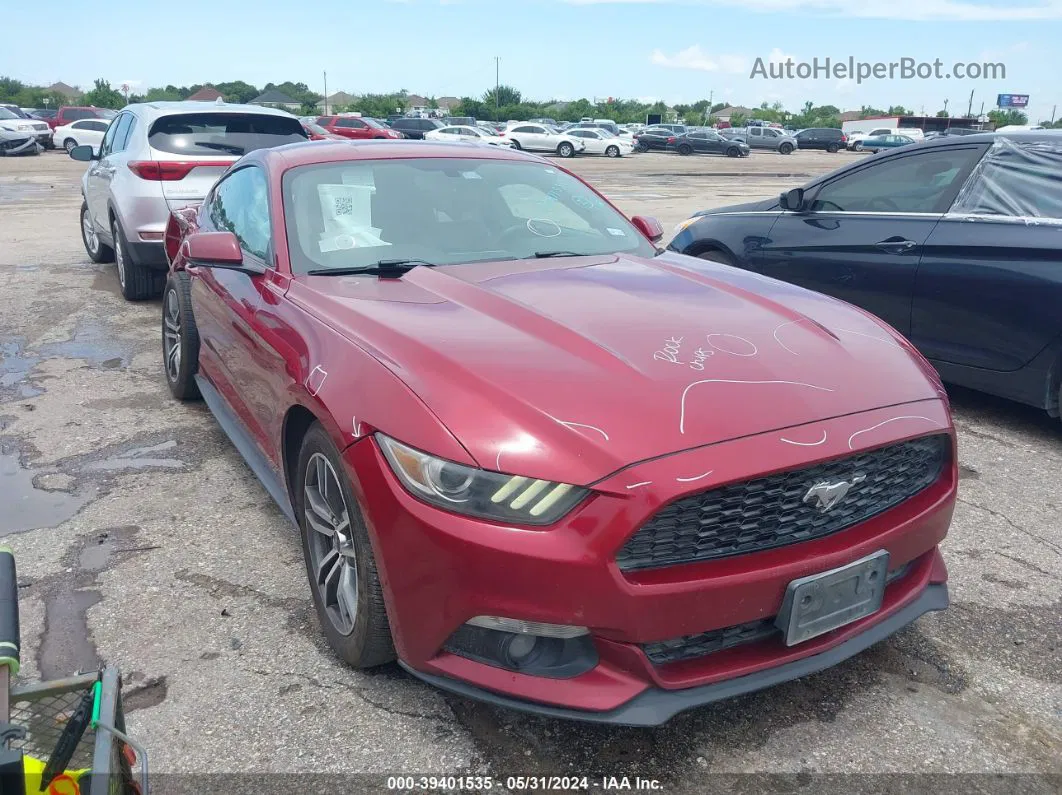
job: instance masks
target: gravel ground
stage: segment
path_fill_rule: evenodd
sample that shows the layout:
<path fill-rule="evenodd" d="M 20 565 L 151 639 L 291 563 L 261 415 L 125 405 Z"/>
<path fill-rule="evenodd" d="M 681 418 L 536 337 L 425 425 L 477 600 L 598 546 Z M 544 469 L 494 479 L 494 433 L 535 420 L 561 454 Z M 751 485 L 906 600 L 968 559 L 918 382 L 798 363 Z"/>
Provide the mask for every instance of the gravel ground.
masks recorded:
<path fill-rule="evenodd" d="M 367 674 L 348 670 L 327 650 L 318 631 L 296 536 L 202 406 L 177 404 L 167 393 L 160 367 L 160 306 L 122 301 L 113 267 L 89 262 L 78 235 L 80 165 L 56 152 L 37 157 L 0 160 L 0 532 L 15 550 L 20 571 L 24 678 L 61 676 L 108 659 L 124 671 L 131 732 L 149 747 L 154 771 L 174 774 L 311 772 L 344 776 L 295 786 L 302 791 L 324 791 L 355 774 L 493 775 L 498 790 L 507 775 L 588 775 L 592 788 L 609 789 L 605 776 L 641 776 L 674 793 L 871 789 L 902 792 L 929 787 L 929 778 L 826 779 L 822 773 L 982 774 L 933 780 L 933 789 L 1047 792 L 1062 788 L 1062 424 L 1034 410 L 956 389 L 953 394 L 962 470 L 959 504 L 943 550 L 951 572 L 952 605 L 831 671 L 681 716 L 658 730 L 602 728 L 513 714 L 438 693 L 391 666 Z M 670 229 L 693 210 L 770 196 L 860 155 L 807 152 L 785 157 L 761 152 L 742 160 L 650 154 L 618 160 L 579 158 L 570 163 L 629 214 L 654 214 Z"/>

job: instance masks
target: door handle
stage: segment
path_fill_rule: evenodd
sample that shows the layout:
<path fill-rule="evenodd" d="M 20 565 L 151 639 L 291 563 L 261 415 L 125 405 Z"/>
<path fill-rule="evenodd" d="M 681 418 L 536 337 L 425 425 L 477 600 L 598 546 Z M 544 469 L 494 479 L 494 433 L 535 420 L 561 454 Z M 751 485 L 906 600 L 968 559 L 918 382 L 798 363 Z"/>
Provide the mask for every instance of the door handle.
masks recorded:
<path fill-rule="evenodd" d="M 875 244 L 875 248 L 891 253 L 900 254 L 909 252 L 917 246 L 916 242 L 906 239 L 888 239 Z"/>

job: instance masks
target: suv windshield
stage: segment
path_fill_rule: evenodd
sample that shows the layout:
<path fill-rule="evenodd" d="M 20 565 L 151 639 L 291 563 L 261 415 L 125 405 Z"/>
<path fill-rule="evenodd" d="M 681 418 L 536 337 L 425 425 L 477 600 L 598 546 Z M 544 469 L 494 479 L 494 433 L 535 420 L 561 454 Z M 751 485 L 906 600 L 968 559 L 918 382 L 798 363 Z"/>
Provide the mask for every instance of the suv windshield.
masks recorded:
<path fill-rule="evenodd" d="M 153 148 L 165 152 L 184 155 L 242 155 L 253 150 L 308 140 L 298 118 L 248 113 L 193 113 L 166 116 L 155 121 L 149 132 L 149 145 Z"/>
<path fill-rule="evenodd" d="M 30 119 L 31 117 L 16 106 L 6 105 L 0 106 L 0 110 L 4 110 L 12 114 L 16 118 Z"/>
<path fill-rule="evenodd" d="M 0 119 L 5 120 L 18 119 L 20 117 L 5 108 L 0 107 Z"/>
<path fill-rule="evenodd" d="M 352 161 L 304 166 L 286 172 L 283 182 L 287 230 L 293 273 L 324 269 L 368 268 L 383 260 L 416 259 L 439 265 L 560 255 L 594 255 L 618 253 L 653 256 L 656 250 L 628 220 L 577 179 L 546 164 L 500 160 L 453 158 L 415 158 L 399 160 Z"/>

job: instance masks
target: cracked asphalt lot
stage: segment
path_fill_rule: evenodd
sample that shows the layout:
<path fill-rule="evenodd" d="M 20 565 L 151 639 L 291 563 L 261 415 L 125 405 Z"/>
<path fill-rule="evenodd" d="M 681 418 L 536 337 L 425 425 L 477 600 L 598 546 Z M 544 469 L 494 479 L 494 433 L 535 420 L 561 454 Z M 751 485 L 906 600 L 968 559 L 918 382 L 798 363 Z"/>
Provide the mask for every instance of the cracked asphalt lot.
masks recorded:
<path fill-rule="evenodd" d="M 668 793 L 705 792 L 707 773 L 792 773 L 791 789 L 822 790 L 810 773 L 1062 773 L 1062 424 L 1034 410 L 964 391 L 953 391 L 962 469 L 960 501 L 943 551 L 950 569 L 953 605 L 830 671 L 688 714 L 655 731 L 587 726 L 512 714 L 433 691 L 392 666 L 366 673 L 350 671 L 329 653 L 317 628 L 297 537 L 202 406 L 171 401 L 160 368 L 160 304 L 129 305 L 119 297 L 114 266 L 91 264 L 78 235 L 80 164 L 51 152 L 40 157 L 0 160 L 0 532 L 16 552 L 21 584 L 24 678 L 61 676 L 105 658 L 125 672 L 131 733 L 150 748 L 153 771 L 206 773 L 311 771 L 344 774 L 640 775 L 660 780 Z M 627 213 L 655 213 L 668 229 L 694 209 L 771 195 L 854 156 L 807 152 L 787 157 L 759 153 L 747 160 L 642 155 L 620 161 L 577 159 L 573 168 L 587 175 Z M 1055 791 L 1062 779 L 1038 778 L 1024 791 Z M 731 788 L 754 793 L 770 785 L 735 777 Z"/>

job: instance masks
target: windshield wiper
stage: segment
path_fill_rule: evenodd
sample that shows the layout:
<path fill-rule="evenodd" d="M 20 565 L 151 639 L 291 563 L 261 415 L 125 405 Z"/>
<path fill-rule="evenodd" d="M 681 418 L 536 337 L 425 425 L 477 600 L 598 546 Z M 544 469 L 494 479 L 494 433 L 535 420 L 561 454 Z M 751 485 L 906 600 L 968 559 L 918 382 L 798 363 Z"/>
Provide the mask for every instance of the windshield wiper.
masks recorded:
<path fill-rule="evenodd" d="M 217 149 L 228 152 L 235 155 L 242 155 L 246 153 L 245 148 L 236 145 L 216 142 L 195 142 L 195 146 L 204 148 Z"/>
<path fill-rule="evenodd" d="M 581 253 L 570 251 L 562 251 L 543 251 L 535 252 L 530 258 L 542 258 L 569 257 L 594 256 L 594 254 Z"/>
<path fill-rule="evenodd" d="M 434 263 L 424 260 L 408 258 L 410 259 L 384 259 L 367 266 L 339 268 L 320 268 L 307 271 L 307 275 L 349 275 L 360 274 L 377 275 L 393 278 L 402 275 L 419 266 L 430 267 L 435 267 Z"/>

